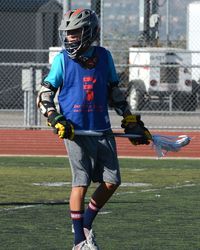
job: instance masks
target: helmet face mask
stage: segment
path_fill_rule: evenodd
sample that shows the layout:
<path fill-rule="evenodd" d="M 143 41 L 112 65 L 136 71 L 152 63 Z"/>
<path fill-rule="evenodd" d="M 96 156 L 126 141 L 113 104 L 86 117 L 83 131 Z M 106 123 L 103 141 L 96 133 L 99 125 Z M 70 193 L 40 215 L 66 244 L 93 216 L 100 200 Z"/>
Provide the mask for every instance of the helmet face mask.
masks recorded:
<path fill-rule="evenodd" d="M 61 24 L 59 28 L 59 33 L 62 44 L 66 50 L 68 54 L 69 57 L 73 59 L 77 58 L 82 53 L 95 41 L 99 32 L 99 24 L 98 19 L 95 12 L 88 9 L 79 9 L 75 10 L 71 10 L 66 13 L 63 18 Z M 76 30 L 80 35 L 80 39 L 69 39 L 71 31 L 72 33 L 76 35 Z M 81 28 L 81 33 L 80 31 Z"/>
<path fill-rule="evenodd" d="M 74 40 L 70 40 L 68 37 L 70 32 L 65 31 L 61 31 L 60 33 L 60 37 L 63 45 L 67 52 L 70 57 L 70 58 L 74 59 L 78 53 L 79 50 L 81 49 L 82 45 L 83 30 L 82 29 L 79 39 L 78 38 Z"/>

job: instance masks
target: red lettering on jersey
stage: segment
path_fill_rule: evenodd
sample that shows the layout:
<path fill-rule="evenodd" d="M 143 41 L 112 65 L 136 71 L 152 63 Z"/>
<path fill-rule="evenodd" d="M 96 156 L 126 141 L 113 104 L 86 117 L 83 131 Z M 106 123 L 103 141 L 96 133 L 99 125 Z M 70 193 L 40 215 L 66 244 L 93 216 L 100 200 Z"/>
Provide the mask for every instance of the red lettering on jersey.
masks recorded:
<path fill-rule="evenodd" d="M 93 89 L 93 85 L 89 84 L 85 84 L 83 88 L 86 90 L 91 89 Z"/>
<path fill-rule="evenodd" d="M 94 92 L 90 90 L 86 91 L 86 97 L 87 101 L 92 101 L 94 98 Z"/>
<path fill-rule="evenodd" d="M 83 80 L 83 82 L 89 82 L 96 83 L 96 78 L 89 76 L 88 77 L 84 77 Z"/>

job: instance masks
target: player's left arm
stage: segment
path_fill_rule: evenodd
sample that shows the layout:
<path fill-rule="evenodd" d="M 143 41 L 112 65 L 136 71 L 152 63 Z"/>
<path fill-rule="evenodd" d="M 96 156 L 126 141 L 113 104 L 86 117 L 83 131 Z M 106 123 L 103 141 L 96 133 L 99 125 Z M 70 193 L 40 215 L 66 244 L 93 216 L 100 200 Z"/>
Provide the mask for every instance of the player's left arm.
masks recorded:
<path fill-rule="evenodd" d="M 117 114 L 124 117 L 131 114 L 130 107 L 122 91 L 120 90 L 119 85 L 119 78 L 117 74 L 113 59 L 111 53 L 108 51 L 107 50 L 108 56 L 108 66 L 109 70 L 108 81 L 108 91 L 109 105 L 114 108 Z"/>
<path fill-rule="evenodd" d="M 114 64 L 111 54 L 108 51 L 108 57 L 109 73 L 110 71 L 109 78 L 109 101 L 110 106 L 114 108 L 118 115 L 122 115 L 124 119 L 122 121 L 121 127 L 124 128 L 125 133 L 132 134 L 137 134 L 142 136 L 138 138 L 130 138 L 130 140 L 133 145 L 148 144 L 149 144 L 152 139 L 151 133 L 149 131 L 144 125 L 144 124 L 141 120 L 141 119 L 140 115 L 132 114 L 131 111 L 130 107 L 124 95 L 118 86 L 119 82 L 119 81 Z"/>

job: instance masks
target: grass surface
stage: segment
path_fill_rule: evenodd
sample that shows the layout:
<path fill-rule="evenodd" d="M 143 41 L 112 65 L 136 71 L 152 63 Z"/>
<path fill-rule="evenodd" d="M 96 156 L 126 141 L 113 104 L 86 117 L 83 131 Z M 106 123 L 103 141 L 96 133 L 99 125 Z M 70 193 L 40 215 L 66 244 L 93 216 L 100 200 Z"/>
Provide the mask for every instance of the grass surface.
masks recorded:
<path fill-rule="evenodd" d="M 122 185 L 96 218 L 94 226 L 99 244 L 103 250 L 180 250 L 200 250 L 200 200 L 199 196 L 200 190 L 200 160 L 180 160 L 120 159 L 122 179 Z M 70 186 L 71 177 L 69 163 L 65 158 L 0 157 L 0 225 L 0 249 L 12 250 L 16 249 L 23 250 L 31 249 L 46 250 L 68 250 L 72 249 L 73 235 L 71 231 L 71 222 L 69 216 L 69 208 L 68 201 L 71 187 Z M 89 190 L 86 201 L 97 186 L 93 184 Z"/>

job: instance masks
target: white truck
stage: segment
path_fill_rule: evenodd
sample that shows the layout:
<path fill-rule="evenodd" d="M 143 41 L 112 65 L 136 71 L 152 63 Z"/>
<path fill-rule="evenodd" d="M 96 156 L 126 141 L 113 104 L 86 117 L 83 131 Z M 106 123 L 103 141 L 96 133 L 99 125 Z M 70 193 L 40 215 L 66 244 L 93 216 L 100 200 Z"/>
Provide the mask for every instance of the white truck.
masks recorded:
<path fill-rule="evenodd" d="M 190 111 L 196 109 L 197 105 L 196 95 L 193 90 L 196 83 L 192 78 L 191 69 L 191 54 L 188 50 L 173 48 L 145 47 L 141 48 L 129 48 L 129 73 L 128 100 L 130 105 L 133 110 L 152 109 L 167 109 L 171 111 L 176 110 Z"/>
<path fill-rule="evenodd" d="M 192 66 L 192 60 L 193 56 L 191 55 L 190 48 L 185 49 L 168 47 L 169 37 L 167 33 L 166 39 L 167 43 L 165 48 L 159 46 L 159 24 L 160 20 L 159 9 L 159 0 L 139 0 L 139 31 L 140 33 L 137 44 L 129 49 L 129 77 L 127 94 L 130 105 L 133 110 L 137 110 L 148 109 L 152 110 L 157 109 L 161 110 L 164 109 L 172 110 L 194 111 L 197 106 L 197 95 L 196 90 L 199 85 L 194 77 Z M 189 8 L 188 20 L 189 25 L 191 21 L 192 13 Z M 188 28 L 189 35 L 192 32 L 194 25 L 190 25 Z M 165 3 L 169 6 L 169 0 Z M 195 77 L 199 77 L 198 73 Z"/>

